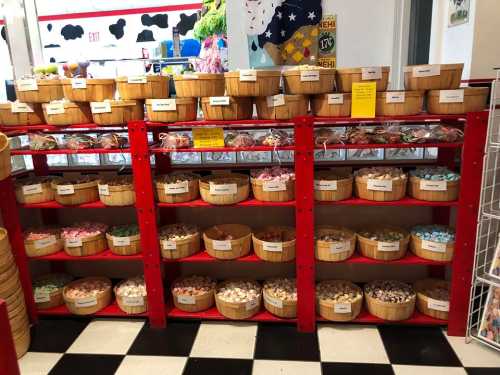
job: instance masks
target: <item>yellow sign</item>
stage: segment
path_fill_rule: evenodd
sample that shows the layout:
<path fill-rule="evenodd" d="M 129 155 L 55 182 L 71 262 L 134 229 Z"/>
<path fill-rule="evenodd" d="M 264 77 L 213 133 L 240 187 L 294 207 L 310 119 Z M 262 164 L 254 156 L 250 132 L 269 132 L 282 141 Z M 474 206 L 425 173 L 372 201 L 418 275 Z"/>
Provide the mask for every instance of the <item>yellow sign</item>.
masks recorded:
<path fill-rule="evenodd" d="M 369 82 L 365 83 L 352 83 L 352 97 L 351 118 L 375 118 L 376 98 L 376 82 Z"/>
<path fill-rule="evenodd" d="M 194 148 L 211 148 L 224 147 L 224 132 L 222 128 L 197 127 L 199 128 L 193 128 L 192 131 L 194 142 Z"/>

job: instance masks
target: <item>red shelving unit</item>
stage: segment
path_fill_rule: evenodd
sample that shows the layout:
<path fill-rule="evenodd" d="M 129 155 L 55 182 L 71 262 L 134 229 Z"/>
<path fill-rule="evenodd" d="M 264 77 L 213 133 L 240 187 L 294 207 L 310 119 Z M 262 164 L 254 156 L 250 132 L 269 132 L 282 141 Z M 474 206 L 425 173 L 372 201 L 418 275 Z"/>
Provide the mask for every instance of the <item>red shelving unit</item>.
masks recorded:
<path fill-rule="evenodd" d="M 133 260 L 140 261 L 142 260 L 142 254 L 133 255 L 127 256 L 122 256 L 113 254 L 110 250 L 105 250 L 105 251 L 95 255 L 86 256 L 78 257 L 68 255 L 66 252 L 62 251 L 50 255 L 40 256 L 41 257 L 28 258 L 32 261 L 70 261 L 74 262 L 97 261 L 129 261 Z"/>
<path fill-rule="evenodd" d="M 233 260 L 222 260 L 215 258 L 211 256 L 205 251 L 201 251 L 199 252 L 187 257 L 178 259 L 163 259 L 163 263 L 186 263 L 199 262 L 203 263 L 208 262 L 239 262 L 248 263 L 265 262 L 258 257 L 258 256 L 253 253 L 247 255 Z"/>
<path fill-rule="evenodd" d="M 291 207 L 295 206 L 295 201 L 281 202 L 269 202 L 259 201 L 255 199 L 249 199 L 233 205 L 227 205 L 222 207 Z M 158 202 L 157 205 L 159 207 L 215 207 L 222 208 L 219 206 L 213 205 L 202 200 L 198 199 L 193 201 L 188 202 L 176 203 L 162 203 Z"/>
<path fill-rule="evenodd" d="M 109 305 L 103 309 L 91 315 L 93 316 L 108 317 L 142 317 L 147 316 L 147 313 L 135 314 L 133 315 L 127 314 L 120 309 L 115 301 L 110 305 Z M 68 316 L 72 314 L 65 305 L 62 305 L 57 307 L 48 309 L 41 310 L 37 310 L 38 315 L 43 316 Z"/>

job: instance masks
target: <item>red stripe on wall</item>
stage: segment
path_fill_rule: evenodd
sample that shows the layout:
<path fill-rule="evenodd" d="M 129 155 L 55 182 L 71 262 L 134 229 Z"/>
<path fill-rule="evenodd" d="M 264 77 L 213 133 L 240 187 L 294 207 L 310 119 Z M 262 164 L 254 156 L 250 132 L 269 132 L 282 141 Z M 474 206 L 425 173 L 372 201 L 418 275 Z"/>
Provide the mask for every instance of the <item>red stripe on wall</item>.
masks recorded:
<path fill-rule="evenodd" d="M 202 5 L 201 3 L 197 4 L 183 4 L 166 6 L 152 7 L 130 9 L 126 9 L 103 11 L 73 13 L 54 15 L 40 16 L 38 17 L 39 21 L 48 21 L 72 19 L 86 18 L 105 17 L 111 16 L 135 14 L 146 13 L 153 13 L 174 11 L 189 10 L 196 10 L 201 9 Z"/>

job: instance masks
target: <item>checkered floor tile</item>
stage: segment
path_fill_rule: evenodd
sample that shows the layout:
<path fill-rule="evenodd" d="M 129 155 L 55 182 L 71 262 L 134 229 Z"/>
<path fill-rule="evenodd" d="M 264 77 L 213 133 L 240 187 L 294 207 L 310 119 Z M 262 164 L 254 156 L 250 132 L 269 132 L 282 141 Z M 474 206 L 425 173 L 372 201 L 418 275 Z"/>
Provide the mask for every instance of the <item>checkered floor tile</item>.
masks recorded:
<path fill-rule="evenodd" d="M 42 319 L 33 329 L 33 336 L 30 350 L 19 362 L 22 375 L 62 375 L 99 374 L 138 375 L 143 374 L 202 375 L 272 375 L 329 375 L 358 374 L 383 375 L 387 374 L 406 375 L 420 374 L 433 375 L 443 374 L 500 375 L 500 354 L 475 342 L 466 345 L 463 338 L 449 337 L 439 328 L 391 326 L 372 326 L 329 324 L 319 325 L 317 332 L 310 334 L 297 333 L 295 326 L 286 325 L 226 322 L 191 322 L 179 321 L 169 322 L 168 328 L 161 330 L 152 329 L 143 320 L 105 319 Z"/>

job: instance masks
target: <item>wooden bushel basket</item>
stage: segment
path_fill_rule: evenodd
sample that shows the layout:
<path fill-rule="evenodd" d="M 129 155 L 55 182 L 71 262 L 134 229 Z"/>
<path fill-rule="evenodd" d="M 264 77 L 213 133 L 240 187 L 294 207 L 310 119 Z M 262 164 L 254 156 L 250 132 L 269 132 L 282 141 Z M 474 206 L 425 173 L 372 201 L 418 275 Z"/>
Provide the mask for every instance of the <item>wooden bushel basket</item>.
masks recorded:
<path fill-rule="evenodd" d="M 290 301 L 277 298 L 269 295 L 269 294 L 264 287 L 262 290 L 262 297 L 264 308 L 272 314 L 281 318 L 289 319 L 296 318 L 297 314 L 297 301 Z"/>
<path fill-rule="evenodd" d="M 114 292 L 116 299 L 116 301 L 120 309 L 126 313 L 132 315 L 137 314 L 141 314 L 147 312 L 148 308 L 148 300 L 147 296 L 143 296 L 141 301 L 140 299 L 132 298 L 133 301 L 128 301 L 126 297 L 121 296 L 116 293 L 119 287 L 125 280 L 117 284 L 114 288 Z"/>
<path fill-rule="evenodd" d="M 110 304 L 112 300 L 112 285 L 110 280 L 104 277 L 89 277 L 81 279 L 72 282 L 64 287 L 63 292 L 63 297 L 66 305 L 68 309 L 72 314 L 79 315 L 90 315 L 95 313 L 101 310 Z M 81 283 L 85 281 L 90 281 L 92 280 L 101 280 L 107 283 L 108 285 L 105 291 L 98 294 L 95 299 L 95 304 L 86 303 L 82 303 L 81 298 L 80 300 L 72 298 L 69 298 L 66 294 L 67 289 L 73 285 Z"/>
<path fill-rule="evenodd" d="M 294 228 L 282 226 L 270 226 L 261 231 L 252 234 L 252 239 L 254 251 L 258 257 L 266 261 L 273 262 L 287 262 L 295 259 L 296 253 L 295 247 L 296 237 Z M 258 238 L 264 233 L 269 231 L 281 231 L 285 233 L 285 241 L 281 242 L 266 242 Z"/>
<path fill-rule="evenodd" d="M 62 84 L 64 96 L 68 101 L 81 102 L 98 102 L 114 98 L 115 90 L 115 83 L 114 79 L 85 79 L 86 83 L 86 88 L 73 88 L 72 83 L 72 79 L 63 79 Z"/>
<path fill-rule="evenodd" d="M 186 74 L 173 76 L 177 98 L 194 98 L 216 96 L 224 96 L 225 87 L 224 74 L 220 73 L 190 73 Z M 181 121 L 188 121 L 186 120 L 178 120 Z"/>
<path fill-rule="evenodd" d="M 24 244 L 27 257 L 37 257 L 44 256 L 56 253 L 63 249 L 63 241 L 61 240 L 61 236 L 60 232 L 55 232 L 51 235 L 55 237 L 55 242 L 51 243 L 44 244 L 43 241 L 37 242 L 41 240 L 24 240 Z"/>
<path fill-rule="evenodd" d="M 342 96 L 342 103 L 333 103 L 329 104 L 328 98 L 330 94 L 326 93 L 327 94 L 320 94 L 312 96 L 310 101 L 312 114 L 319 117 L 347 117 L 351 115 L 351 93 L 337 94 Z"/>
<path fill-rule="evenodd" d="M 316 171 L 314 179 L 315 183 L 314 194 L 315 200 L 320 201 L 339 201 L 351 198 L 353 190 L 353 176 L 349 173 L 342 173 L 329 170 L 322 171 Z M 321 181 L 331 182 L 332 181 L 336 181 L 336 190 L 322 190 L 329 187 L 321 187 Z M 332 178 L 339 176 L 339 179 L 336 180 Z"/>
<path fill-rule="evenodd" d="M 203 233 L 203 237 L 207 253 L 213 257 L 220 259 L 235 259 L 249 254 L 251 246 L 251 240 L 252 234 L 251 230 L 248 226 L 237 224 L 220 224 L 222 225 L 217 225 L 208 229 Z M 217 249 L 217 244 L 212 238 L 217 237 L 220 231 L 231 234 L 230 235 L 235 239 L 222 242 L 229 242 L 231 247 L 227 250 L 223 250 Z"/>
<path fill-rule="evenodd" d="M 27 103 L 47 103 L 56 100 L 61 100 L 64 96 L 61 80 L 57 79 L 35 79 L 38 87 L 36 90 L 24 91 L 18 90 L 18 81 L 16 81 L 15 89 L 17 98 L 20 102 Z"/>
<path fill-rule="evenodd" d="M 0 254 L 0 273 L 4 273 L 14 265 L 14 259 L 9 247 L 9 251 L 5 251 L 1 253 Z"/>
<path fill-rule="evenodd" d="M 257 111 L 258 119 L 281 120 L 288 120 L 300 116 L 306 116 L 308 112 L 308 107 L 309 101 L 307 97 L 303 95 L 284 95 L 284 104 L 276 106 L 269 105 L 268 100 L 272 102 L 271 97 L 257 97 L 255 100 Z"/>
<path fill-rule="evenodd" d="M 226 121 L 243 120 L 251 119 L 253 112 L 253 103 L 252 98 L 244 97 L 229 97 L 229 105 L 210 105 L 210 98 L 205 97 L 201 99 L 201 106 L 205 120 L 222 120 Z"/>
<path fill-rule="evenodd" d="M 107 244 L 106 238 L 104 233 L 93 236 L 85 237 L 81 239 L 82 243 L 82 246 L 72 247 L 67 246 L 66 241 L 64 244 L 64 250 L 68 255 L 78 257 L 94 255 L 102 252 L 106 250 Z"/>
<path fill-rule="evenodd" d="M 63 295 L 63 291 L 64 287 L 62 287 L 50 293 L 50 300 L 46 302 L 36 302 L 36 307 L 40 310 L 47 309 L 63 305 L 64 303 Z M 36 281 L 43 280 L 44 280 L 51 277 L 50 273 L 49 275 L 44 275 L 36 279 Z"/>
<path fill-rule="evenodd" d="M 192 173 L 193 180 L 187 180 L 187 187 L 188 191 L 181 193 L 166 193 L 166 187 L 167 183 L 162 181 L 161 176 L 156 179 L 155 184 L 158 200 L 159 202 L 166 203 L 177 203 L 193 201 L 199 197 L 199 182 L 200 176 Z"/>
<path fill-rule="evenodd" d="M 116 206 L 114 207 L 130 206 L 135 204 L 136 199 L 134 187 L 132 180 L 132 177 L 127 178 L 127 183 L 116 185 L 108 184 L 114 180 L 107 181 L 105 180 L 99 182 L 98 187 L 100 201 L 107 206 Z M 107 189 L 104 187 L 107 186 Z"/>
<path fill-rule="evenodd" d="M 112 253 L 118 255 L 122 256 L 135 255 L 140 253 L 141 251 L 140 234 L 132 236 L 124 237 L 116 237 L 112 236 L 108 233 L 106 233 L 106 236 L 108 247 Z M 128 238 L 129 245 L 123 245 L 119 244 L 115 245 L 116 241 L 113 238 L 122 239 Z"/>
<path fill-rule="evenodd" d="M 449 291 L 450 287 L 450 283 L 448 281 L 436 279 L 425 279 L 414 282 L 414 288 L 417 294 L 416 303 L 417 310 L 423 314 L 437 319 L 448 320 L 449 310 L 449 301 L 434 300 L 424 294 L 425 290 L 435 288 L 445 289 Z"/>
<path fill-rule="evenodd" d="M 374 80 L 362 80 L 362 68 L 351 68 L 337 69 L 337 87 L 339 92 L 348 93 L 352 93 L 352 84 L 360 82 L 376 82 L 376 92 L 386 91 L 387 89 L 389 79 L 390 67 L 382 67 L 382 79 Z"/>
<path fill-rule="evenodd" d="M 168 259 L 178 259 L 190 256 L 200 251 L 200 244 L 201 240 L 200 233 L 198 232 L 187 238 L 175 241 L 175 248 L 167 247 L 163 240 L 160 240 L 160 247 L 161 253 L 163 258 Z"/>
<path fill-rule="evenodd" d="M 17 359 L 19 359 L 24 356 L 28 350 L 31 341 L 30 330 L 29 328 L 28 328 L 17 335 L 13 335 L 13 339 L 16 353 Z"/>
<path fill-rule="evenodd" d="M 202 177 L 199 182 L 200 193 L 203 200 L 214 205 L 230 205 L 238 203 L 247 199 L 249 195 L 249 176 L 242 174 L 236 174 L 221 175 L 213 175 Z M 221 194 L 213 194 L 210 189 L 211 182 L 214 186 L 229 185 L 236 184 L 237 188 L 235 193 Z"/>
<path fill-rule="evenodd" d="M 85 203 L 95 202 L 99 199 L 98 186 L 98 180 L 91 181 L 77 184 L 67 184 L 73 186 L 74 193 L 70 194 L 60 194 L 57 189 L 58 184 L 54 182 L 51 183 L 52 188 L 55 192 L 55 201 L 61 204 L 70 206 L 73 205 L 77 205 Z M 67 186 L 63 182 L 58 185 L 63 186 L 61 185 Z"/>
<path fill-rule="evenodd" d="M 11 295 L 15 293 L 20 286 L 19 273 L 17 269 L 18 268 L 15 268 L 15 272 L 10 277 L 3 281 L 1 285 L 0 286 L 0 298 L 4 299 Z"/>
<path fill-rule="evenodd" d="M 116 80 L 117 88 L 121 99 L 128 100 L 158 99 L 168 98 L 169 94 L 169 77 L 160 75 L 146 75 L 146 83 L 129 83 L 129 77 L 117 77 Z"/>
<path fill-rule="evenodd" d="M 22 184 L 16 181 L 15 188 L 15 193 L 17 202 L 21 204 L 31 204 L 47 202 L 53 201 L 55 196 L 54 190 L 52 188 L 51 181 L 43 179 L 39 182 L 33 179 L 33 185 L 37 185 L 39 184 L 41 188 L 41 192 L 32 193 L 28 191 L 24 192 L 23 186 L 27 186 L 29 184 Z"/>
<path fill-rule="evenodd" d="M 23 125 L 21 126 L 39 125 L 45 123 L 43 112 L 41 104 L 34 103 L 29 105 L 33 110 L 33 112 L 13 112 L 11 103 L 0 103 L 0 124 L 6 126 L 16 126 Z"/>
<path fill-rule="evenodd" d="M 8 233 L 6 229 L 2 227 L 0 227 L 0 255 L 2 255 L 6 253 L 11 253 L 11 248 L 9 240 Z"/>
<path fill-rule="evenodd" d="M 295 180 L 289 180 L 284 183 L 286 190 L 278 191 L 271 190 L 269 191 L 265 191 L 267 181 L 261 180 L 262 179 L 251 178 L 251 181 L 253 194 L 257 200 L 261 201 L 276 202 L 285 202 L 290 201 L 295 199 Z M 272 181 L 270 185 L 273 185 Z"/>
<path fill-rule="evenodd" d="M 207 310 L 212 307 L 215 303 L 215 288 L 208 292 L 201 295 L 191 296 L 188 298 L 182 298 L 182 296 L 174 292 L 173 288 L 171 289 L 172 294 L 174 306 L 180 310 L 188 312 L 199 312 Z M 175 286 L 175 280 L 174 283 Z"/>
<path fill-rule="evenodd" d="M 401 179 L 392 180 L 392 191 L 368 190 L 368 178 L 356 176 L 355 179 L 355 192 L 358 197 L 363 199 L 375 201 L 394 201 L 399 200 L 405 197 L 406 193 L 407 185 L 407 178 Z"/>
<path fill-rule="evenodd" d="M 324 235 L 340 233 L 348 234 L 348 239 L 342 242 L 336 241 L 326 241 L 317 239 L 315 242 L 315 255 L 317 260 L 331 262 L 338 262 L 343 261 L 351 257 L 354 253 L 356 245 L 356 234 L 352 231 L 346 228 L 338 226 L 319 226 L 316 231 L 316 235 L 318 238 Z"/>
<path fill-rule="evenodd" d="M 123 125 L 130 121 L 144 120 L 144 107 L 142 102 L 134 100 L 111 100 L 110 102 L 111 112 L 96 113 L 92 112 L 93 122 L 98 125 L 104 126 Z"/>
<path fill-rule="evenodd" d="M 10 147 L 8 137 L 4 134 L 0 132 L 0 180 L 3 180 L 11 175 L 11 166 Z"/>
<path fill-rule="evenodd" d="M 449 114 L 464 114 L 470 112 L 478 112 L 487 109 L 488 104 L 487 101 L 489 93 L 489 88 L 485 87 L 471 87 L 460 89 L 464 91 L 464 97 L 463 102 L 441 103 L 440 100 L 440 94 L 441 90 L 432 90 L 427 93 L 427 111 L 431 114 L 440 114 L 444 115 Z"/>
<path fill-rule="evenodd" d="M 46 103 L 42 104 L 45 120 L 47 124 L 57 126 L 65 126 L 79 124 L 88 124 L 93 122 L 92 116 L 89 104 L 87 103 L 63 102 L 64 109 L 65 113 L 55 114 L 47 114 L 47 107 L 51 103 Z"/>
<path fill-rule="evenodd" d="M 164 110 L 166 111 L 154 110 L 153 107 L 154 99 L 146 99 L 146 108 L 148 119 L 153 122 L 163 122 L 167 123 L 187 121 L 193 121 L 197 119 L 198 102 L 197 98 L 175 98 L 176 107 L 176 110 Z"/>
<path fill-rule="evenodd" d="M 387 102 L 387 96 L 391 94 L 389 90 L 388 92 L 378 92 L 376 99 L 376 112 L 377 116 L 407 116 L 416 115 L 422 112 L 424 99 L 424 91 L 403 91 L 404 95 L 404 102 Z"/>
<path fill-rule="evenodd" d="M 373 259 L 385 261 L 388 261 L 400 259 L 404 257 L 408 248 L 410 236 L 408 232 L 402 229 L 393 227 L 387 227 L 387 226 L 382 229 L 388 229 L 394 231 L 400 232 L 404 234 L 404 238 L 398 241 L 393 241 L 399 243 L 399 250 L 382 250 L 384 242 L 382 241 L 371 240 L 371 239 L 364 237 L 358 233 L 357 236 L 359 252 L 364 256 Z"/>
<path fill-rule="evenodd" d="M 237 303 L 233 303 L 224 301 L 217 296 L 217 290 L 227 283 L 227 280 L 218 285 L 216 290 L 215 297 L 216 306 L 218 311 L 224 316 L 230 319 L 237 320 L 247 319 L 251 317 L 260 311 L 261 307 L 261 302 L 262 292 L 258 297 L 256 301 L 245 302 Z"/>
<path fill-rule="evenodd" d="M 436 182 L 429 180 L 424 180 L 418 177 L 410 176 L 409 189 L 409 195 L 414 198 L 419 200 L 430 201 L 454 201 L 458 199 L 459 192 L 460 186 L 460 180 L 454 181 L 446 181 L 446 190 L 425 190 L 421 189 L 423 180 L 429 183 Z"/>
<path fill-rule="evenodd" d="M 347 282 L 355 289 L 360 291 L 361 295 L 354 300 L 350 304 L 350 311 L 346 310 L 341 312 L 340 305 L 345 305 L 348 303 L 338 303 L 330 300 L 322 299 L 318 296 L 316 297 L 318 314 L 325 319 L 330 321 L 339 322 L 345 322 L 354 320 L 359 314 L 361 310 L 363 302 L 363 293 L 361 289 L 355 283 Z M 331 280 L 331 282 L 336 283 L 346 282 L 348 281 L 336 280 Z M 341 306 L 345 308 L 345 306 Z"/>
<path fill-rule="evenodd" d="M 441 251 L 431 250 L 423 247 L 423 242 L 417 235 L 411 234 L 410 249 L 415 255 L 424 259 L 436 261 L 441 262 L 448 262 L 452 260 L 454 252 L 455 242 L 442 243 L 438 243 L 431 241 L 427 241 L 433 248 L 438 249 L 445 247 L 445 252 Z"/>
<path fill-rule="evenodd" d="M 382 319 L 390 321 L 398 321 L 405 320 L 409 318 L 413 315 L 415 308 L 415 304 L 416 300 L 415 295 L 409 302 L 401 303 L 397 303 L 383 302 L 376 299 L 372 297 L 365 293 L 365 300 L 367 309 L 370 314 Z"/>
<path fill-rule="evenodd" d="M 430 90 L 453 89 L 458 89 L 460 86 L 464 63 L 460 64 L 443 64 L 439 65 L 440 71 L 438 75 L 426 76 L 425 71 L 429 71 L 432 70 L 433 65 L 416 65 L 403 67 L 405 88 L 408 90 Z M 417 73 L 418 77 L 414 77 L 413 70 L 415 69 L 425 72 L 422 75 Z"/>
<path fill-rule="evenodd" d="M 309 71 L 291 69 L 283 72 L 284 90 L 287 94 L 319 94 L 333 92 L 335 85 L 335 69 L 325 68 L 327 69 L 316 69 L 311 71 L 319 73 L 319 79 L 313 80 L 303 80 L 301 76 Z"/>
<path fill-rule="evenodd" d="M 260 97 L 271 96 L 279 94 L 280 86 L 281 72 L 277 70 L 258 70 L 255 72 L 256 76 L 256 81 L 240 81 L 240 71 L 226 72 L 224 74 L 226 90 L 228 96 L 242 97 L 246 96 L 251 97 Z"/>

